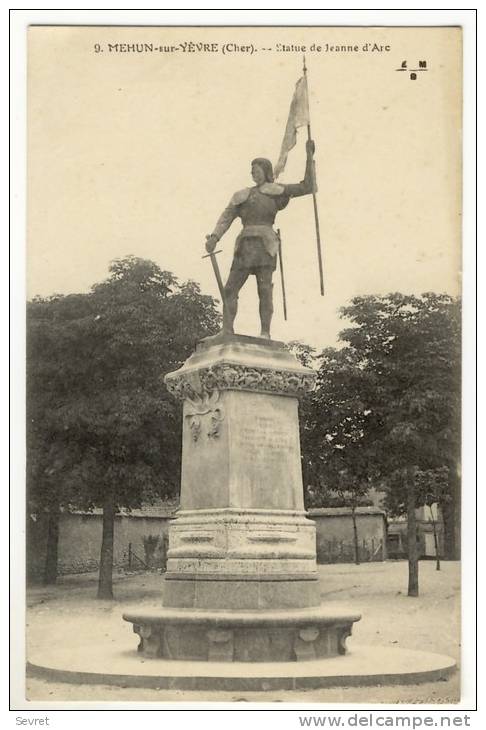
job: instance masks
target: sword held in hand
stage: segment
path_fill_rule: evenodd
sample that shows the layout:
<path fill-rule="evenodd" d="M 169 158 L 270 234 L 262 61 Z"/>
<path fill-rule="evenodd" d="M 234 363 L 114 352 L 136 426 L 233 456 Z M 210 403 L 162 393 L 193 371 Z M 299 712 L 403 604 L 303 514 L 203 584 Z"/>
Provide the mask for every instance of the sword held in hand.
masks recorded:
<path fill-rule="evenodd" d="M 222 301 L 223 306 L 225 306 L 225 301 L 224 288 L 220 272 L 218 263 L 215 255 L 222 252 L 221 249 L 217 251 L 213 251 L 202 256 L 202 258 L 210 258 L 213 269 L 217 282 L 218 287 Z"/>

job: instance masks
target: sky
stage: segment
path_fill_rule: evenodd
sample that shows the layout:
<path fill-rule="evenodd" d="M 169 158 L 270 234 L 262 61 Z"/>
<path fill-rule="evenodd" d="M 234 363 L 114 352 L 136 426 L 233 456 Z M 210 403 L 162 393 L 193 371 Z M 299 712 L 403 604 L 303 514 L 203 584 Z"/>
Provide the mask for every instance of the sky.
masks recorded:
<path fill-rule="evenodd" d="M 312 130 L 316 145 L 317 197 L 324 263 L 325 296 L 320 295 L 312 196 L 294 200 L 276 217 L 283 243 L 288 319 L 283 319 L 279 273 L 275 272 L 273 338 L 288 341 L 298 339 L 319 348 L 333 344 L 345 323 L 338 316 L 339 309 L 355 295 L 434 291 L 460 293 L 461 228 L 461 31 L 457 28 L 150 28 L 30 27 L 29 36 L 28 83 L 28 296 L 88 291 L 93 283 L 106 279 L 110 261 L 128 254 L 150 259 L 182 280 L 197 280 L 203 292 L 219 297 L 209 259 L 203 259 L 205 238 L 235 191 L 251 185 L 250 162 L 255 157 L 278 158 L 294 86 L 302 72 L 302 46 L 306 46 Z M 259 333 L 256 284 L 252 276 L 242 291 L 236 329 L 243 334 Z M 304 174 L 306 130 L 299 130 L 297 146 L 291 152 L 280 182 L 298 182 Z M 228 274 L 240 223 L 235 221 L 220 243 L 219 263 L 224 280 Z M 415 66 L 424 59 L 428 68 L 412 81 L 408 69 Z M 127 45 L 146 43 L 161 51 L 130 52 Z M 396 71 L 407 61 L 407 71 Z"/>

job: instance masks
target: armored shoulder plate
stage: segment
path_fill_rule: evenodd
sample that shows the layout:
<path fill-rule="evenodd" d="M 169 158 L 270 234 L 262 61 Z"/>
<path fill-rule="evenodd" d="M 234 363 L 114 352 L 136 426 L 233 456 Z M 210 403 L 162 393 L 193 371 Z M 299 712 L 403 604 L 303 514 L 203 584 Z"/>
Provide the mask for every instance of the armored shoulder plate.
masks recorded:
<path fill-rule="evenodd" d="M 285 189 L 283 185 L 273 182 L 274 183 L 267 182 L 260 186 L 259 190 L 263 193 L 270 196 L 279 196 L 283 194 Z"/>
<path fill-rule="evenodd" d="M 236 192 L 231 198 L 230 205 L 234 206 L 239 205 L 243 203 L 248 199 L 250 192 L 250 188 L 246 188 Z"/>

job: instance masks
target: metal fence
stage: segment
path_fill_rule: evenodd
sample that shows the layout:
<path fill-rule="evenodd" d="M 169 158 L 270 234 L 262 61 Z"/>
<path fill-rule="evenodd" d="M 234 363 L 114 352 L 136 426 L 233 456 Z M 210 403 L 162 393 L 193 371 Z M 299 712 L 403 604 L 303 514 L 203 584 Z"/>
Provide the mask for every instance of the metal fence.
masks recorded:
<path fill-rule="evenodd" d="M 342 563 L 350 563 L 355 562 L 355 547 L 353 541 L 341 540 L 335 538 L 330 540 L 319 540 L 317 546 L 317 561 L 319 564 Z M 386 557 L 386 548 L 382 539 L 371 538 L 369 539 L 363 539 L 358 541 L 358 546 L 359 562 L 383 561 Z"/>

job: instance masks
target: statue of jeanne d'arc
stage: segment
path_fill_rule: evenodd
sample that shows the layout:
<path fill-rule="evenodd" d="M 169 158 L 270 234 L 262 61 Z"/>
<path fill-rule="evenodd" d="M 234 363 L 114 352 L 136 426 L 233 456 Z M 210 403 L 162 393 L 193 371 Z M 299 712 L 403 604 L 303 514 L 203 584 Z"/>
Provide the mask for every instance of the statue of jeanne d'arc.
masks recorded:
<path fill-rule="evenodd" d="M 209 253 L 213 252 L 219 240 L 229 228 L 235 218 L 240 217 L 243 227 L 236 240 L 234 256 L 229 276 L 224 288 L 223 315 L 223 333 L 233 333 L 233 325 L 237 312 L 238 294 L 250 274 L 256 275 L 259 303 L 259 309 L 261 324 L 261 337 L 270 339 L 270 328 L 273 311 L 273 291 L 272 276 L 276 266 L 279 240 L 273 226 L 277 213 L 288 205 L 290 198 L 306 195 L 313 192 L 313 157 L 315 149 L 314 142 L 309 139 L 306 143 L 307 158 L 304 180 L 296 184 L 281 184 L 274 182 L 272 163 L 266 158 L 255 158 L 251 164 L 251 173 L 255 186 L 236 192 L 221 215 L 212 234 L 206 237 L 206 249 Z"/>

